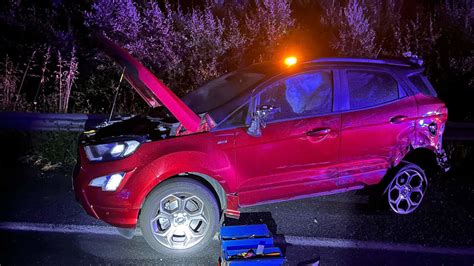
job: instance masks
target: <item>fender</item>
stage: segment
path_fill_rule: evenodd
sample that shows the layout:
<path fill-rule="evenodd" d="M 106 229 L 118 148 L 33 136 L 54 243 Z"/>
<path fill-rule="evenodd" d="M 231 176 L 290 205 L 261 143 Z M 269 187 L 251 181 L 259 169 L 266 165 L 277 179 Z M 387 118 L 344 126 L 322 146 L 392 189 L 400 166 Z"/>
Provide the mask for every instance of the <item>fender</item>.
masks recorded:
<path fill-rule="evenodd" d="M 229 168 L 229 161 L 225 158 L 221 158 L 221 160 L 211 160 L 210 156 L 206 153 L 197 151 L 182 151 L 165 155 L 153 161 L 143 168 L 138 175 L 140 179 L 144 178 L 149 179 L 143 184 L 147 184 L 136 194 L 141 195 L 135 200 L 134 207 L 136 208 L 140 208 L 148 194 L 157 186 L 164 181 L 176 176 L 179 176 L 188 173 L 199 173 L 210 177 L 217 181 L 222 187 L 226 194 L 233 192 L 232 184 L 225 180 L 233 180 L 233 176 L 227 173 Z"/>
<path fill-rule="evenodd" d="M 414 121 L 414 127 L 411 131 L 403 133 L 400 138 L 399 142 L 400 144 L 396 146 L 391 159 L 392 166 L 397 166 L 407 154 L 411 151 L 422 148 L 427 149 L 431 151 L 436 154 L 440 152 L 442 145 L 442 135 L 444 131 L 444 124 L 443 120 L 436 116 L 425 116 Z M 432 124 L 436 124 L 439 131 L 434 135 L 429 132 L 428 127 Z"/>

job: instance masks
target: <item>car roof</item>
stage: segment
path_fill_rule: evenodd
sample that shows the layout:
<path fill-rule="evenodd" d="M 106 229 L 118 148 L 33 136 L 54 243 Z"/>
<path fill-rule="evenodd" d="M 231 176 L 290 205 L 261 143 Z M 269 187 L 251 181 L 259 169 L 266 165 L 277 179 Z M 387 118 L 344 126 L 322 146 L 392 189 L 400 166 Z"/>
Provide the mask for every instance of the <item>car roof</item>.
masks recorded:
<path fill-rule="evenodd" d="M 243 69 L 259 72 L 266 74 L 270 78 L 284 73 L 293 72 L 298 72 L 306 68 L 316 66 L 328 66 L 349 67 L 358 66 L 381 67 L 388 68 L 408 73 L 413 72 L 420 72 L 424 70 L 422 66 L 423 60 L 416 58 L 389 58 L 377 59 L 369 58 L 330 57 L 326 58 L 318 58 L 298 63 L 294 66 L 289 68 L 284 67 L 281 62 L 270 61 L 254 64 Z"/>
<path fill-rule="evenodd" d="M 320 64 L 337 64 L 346 65 L 359 64 L 377 66 L 390 66 L 412 68 L 421 68 L 423 61 L 417 58 L 387 58 L 383 59 L 361 58 L 342 58 L 337 57 L 333 58 L 324 58 L 314 59 L 303 63 L 309 64 L 313 63 Z"/>

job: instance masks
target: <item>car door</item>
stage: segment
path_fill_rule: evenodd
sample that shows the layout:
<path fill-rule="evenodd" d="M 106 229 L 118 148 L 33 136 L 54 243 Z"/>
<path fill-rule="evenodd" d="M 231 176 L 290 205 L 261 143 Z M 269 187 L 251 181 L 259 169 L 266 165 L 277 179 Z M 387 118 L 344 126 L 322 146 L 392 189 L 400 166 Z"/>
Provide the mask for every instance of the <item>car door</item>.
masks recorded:
<path fill-rule="evenodd" d="M 338 160 L 339 145 L 340 115 L 331 113 L 333 109 L 334 79 L 333 71 L 328 69 L 310 71 L 282 78 L 266 86 L 255 95 L 254 106 L 269 105 L 280 108 L 280 112 L 274 114 L 266 119 L 267 124 L 259 138 L 247 134 L 246 128 L 236 132 L 235 152 L 236 156 L 236 174 L 238 186 L 239 201 L 241 206 L 282 199 L 292 198 L 315 193 L 328 188 L 320 185 L 326 180 L 336 180 L 338 170 L 334 167 Z"/>
<path fill-rule="evenodd" d="M 342 113 L 340 158 L 341 164 L 340 168 L 341 174 L 338 184 L 374 184 L 379 182 L 385 174 L 387 169 L 397 160 L 401 160 L 401 152 L 408 147 L 409 140 L 408 136 L 413 132 L 416 115 L 416 103 L 413 97 L 408 96 L 403 84 L 397 80 L 396 76 L 390 71 L 371 68 L 350 68 L 341 72 L 341 77 L 345 99 L 342 109 L 346 111 Z"/>

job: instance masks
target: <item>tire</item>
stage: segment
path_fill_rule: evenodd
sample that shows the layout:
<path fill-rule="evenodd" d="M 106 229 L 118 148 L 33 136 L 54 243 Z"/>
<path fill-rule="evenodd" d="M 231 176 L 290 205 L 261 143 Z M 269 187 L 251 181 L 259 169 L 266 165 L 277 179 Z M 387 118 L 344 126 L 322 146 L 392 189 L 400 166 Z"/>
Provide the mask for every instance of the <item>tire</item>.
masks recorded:
<path fill-rule="evenodd" d="M 205 255 L 212 245 L 213 239 L 219 228 L 219 210 L 217 202 L 213 194 L 207 187 L 195 180 L 184 178 L 174 178 L 160 185 L 149 194 L 144 203 L 139 218 L 139 223 L 143 236 L 148 244 L 159 254 L 166 257 L 192 257 Z"/>
<path fill-rule="evenodd" d="M 386 188 L 386 192 L 384 196 L 386 203 L 390 210 L 398 214 L 402 214 L 403 215 L 412 213 L 420 206 L 422 201 L 426 194 L 428 186 L 428 180 L 425 173 L 418 165 L 406 162 L 396 168 L 388 185 Z"/>

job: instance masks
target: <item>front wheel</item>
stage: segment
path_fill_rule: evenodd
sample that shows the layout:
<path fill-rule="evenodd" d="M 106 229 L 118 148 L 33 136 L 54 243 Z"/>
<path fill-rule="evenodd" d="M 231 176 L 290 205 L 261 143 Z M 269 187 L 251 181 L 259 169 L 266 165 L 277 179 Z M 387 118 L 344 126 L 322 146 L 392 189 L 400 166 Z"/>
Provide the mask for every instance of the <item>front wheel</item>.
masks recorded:
<path fill-rule="evenodd" d="M 206 186 L 192 179 L 180 178 L 175 178 L 159 186 L 154 190 L 150 194 L 145 201 L 139 217 L 139 223 L 144 237 L 147 243 L 155 250 L 162 255 L 167 256 L 193 256 L 202 255 L 210 246 L 219 226 L 219 209 L 215 198 L 213 194 Z"/>
<path fill-rule="evenodd" d="M 387 197 L 390 208 L 397 214 L 409 214 L 416 210 L 420 205 L 426 193 L 428 185 L 428 180 L 423 170 L 413 163 L 409 163 L 399 168 L 396 172 L 387 189 Z"/>

